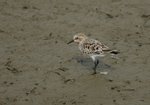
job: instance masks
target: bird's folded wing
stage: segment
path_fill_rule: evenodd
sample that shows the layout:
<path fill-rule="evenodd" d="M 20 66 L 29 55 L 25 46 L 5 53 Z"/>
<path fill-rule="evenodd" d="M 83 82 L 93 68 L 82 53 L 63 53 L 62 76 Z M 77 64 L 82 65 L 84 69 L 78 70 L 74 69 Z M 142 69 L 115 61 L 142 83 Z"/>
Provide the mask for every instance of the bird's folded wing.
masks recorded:
<path fill-rule="evenodd" d="M 84 51 L 85 51 L 89 54 L 102 54 L 103 53 L 102 49 L 102 45 L 101 47 L 100 44 L 96 42 L 85 42 L 87 43 L 83 43 L 83 47 Z"/>

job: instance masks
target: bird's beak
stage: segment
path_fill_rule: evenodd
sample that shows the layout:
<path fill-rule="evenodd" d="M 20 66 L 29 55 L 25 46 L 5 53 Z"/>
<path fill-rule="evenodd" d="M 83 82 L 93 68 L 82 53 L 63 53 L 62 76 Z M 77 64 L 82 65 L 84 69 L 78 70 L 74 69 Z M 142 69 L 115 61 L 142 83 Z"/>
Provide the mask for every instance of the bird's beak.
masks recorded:
<path fill-rule="evenodd" d="M 72 40 L 66 44 L 69 44 L 75 41 L 73 40 Z"/>

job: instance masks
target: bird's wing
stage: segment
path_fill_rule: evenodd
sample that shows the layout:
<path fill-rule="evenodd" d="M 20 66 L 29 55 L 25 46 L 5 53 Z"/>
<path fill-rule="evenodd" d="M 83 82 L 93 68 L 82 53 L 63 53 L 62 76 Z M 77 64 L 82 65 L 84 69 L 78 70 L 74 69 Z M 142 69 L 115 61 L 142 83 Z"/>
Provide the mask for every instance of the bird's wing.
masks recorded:
<path fill-rule="evenodd" d="M 82 52 L 88 54 L 103 54 L 103 52 L 102 48 L 103 48 L 99 42 L 95 40 L 90 40 L 86 41 L 86 42 L 82 44 L 83 49 Z"/>
<path fill-rule="evenodd" d="M 102 51 L 110 51 L 110 48 L 104 44 L 97 40 L 94 41 L 101 47 Z"/>
<path fill-rule="evenodd" d="M 105 51 L 110 51 L 110 48 L 104 44 L 101 44 L 102 50 Z"/>

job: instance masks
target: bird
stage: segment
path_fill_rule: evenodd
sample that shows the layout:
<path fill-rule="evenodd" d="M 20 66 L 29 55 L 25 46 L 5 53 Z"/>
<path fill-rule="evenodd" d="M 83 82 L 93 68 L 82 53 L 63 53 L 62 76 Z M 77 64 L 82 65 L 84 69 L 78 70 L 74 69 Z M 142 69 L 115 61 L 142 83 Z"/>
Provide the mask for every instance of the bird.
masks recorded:
<path fill-rule="evenodd" d="M 72 40 L 67 43 L 68 44 L 72 43 L 73 42 L 77 43 L 78 45 L 78 47 L 82 54 L 83 53 L 85 55 L 90 56 L 90 57 L 93 61 L 94 65 L 93 70 L 95 71 L 91 74 L 97 74 L 96 70 L 99 63 L 99 61 L 98 57 L 104 57 L 106 53 L 117 54 L 120 52 L 116 50 L 112 50 L 107 46 L 99 41 L 95 39 L 90 38 L 83 33 L 78 33 L 74 35 Z"/>

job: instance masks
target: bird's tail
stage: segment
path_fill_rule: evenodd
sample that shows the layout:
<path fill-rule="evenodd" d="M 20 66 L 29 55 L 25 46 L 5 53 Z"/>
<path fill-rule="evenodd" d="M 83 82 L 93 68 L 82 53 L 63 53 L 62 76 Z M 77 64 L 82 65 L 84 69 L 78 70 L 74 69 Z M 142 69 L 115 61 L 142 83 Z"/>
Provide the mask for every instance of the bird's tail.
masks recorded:
<path fill-rule="evenodd" d="M 115 59 L 119 59 L 118 55 L 117 57 L 116 55 L 120 53 L 118 50 L 112 50 L 110 51 L 111 57 L 111 58 Z"/>
<path fill-rule="evenodd" d="M 111 50 L 110 53 L 116 55 L 120 53 L 118 50 Z"/>

